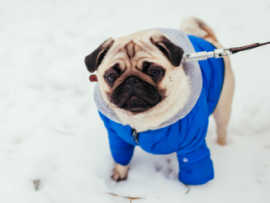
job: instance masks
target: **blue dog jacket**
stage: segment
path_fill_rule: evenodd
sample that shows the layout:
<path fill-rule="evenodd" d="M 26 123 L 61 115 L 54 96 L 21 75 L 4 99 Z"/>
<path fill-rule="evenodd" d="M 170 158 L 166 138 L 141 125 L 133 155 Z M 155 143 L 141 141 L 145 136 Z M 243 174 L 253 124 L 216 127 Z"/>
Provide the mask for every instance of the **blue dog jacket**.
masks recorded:
<path fill-rule="evenodd" d="M 224 74 L 224 63 L 223 59 L 209 59 L 198 63 L 201 70 L 202 86 L 197 100 L 193 107 L 184 117 L 169 125 L 161 128 L 138 133 L 138 144 L 134 138 L 132 128 L 128 125 L 123 125 L 109 118 L 99 111 L 99 113 L 108 131 L 110 147 L 112 155 L 116 163 L 123 165 L 128 165 L 133 155 L 135 146 L 139 145 L 144 151 L 154 154 L 167 154 L 176 152 L 179 163 L 180 172 L 178 177 L 181 182 L 191 185 L 198 185 L 203 184 L 214 178 L 213 164 L 210 156 L 210 152 L 206 144 L 205 139 L 208 127 L 208 118 L 213 112 L 219 99 L 223 84 Z M 205 51 L 212 51 L 216 48 L 211 44 L 204 40 L 194 36 L 188 36 L 188 37 L 196 52 Z"/>

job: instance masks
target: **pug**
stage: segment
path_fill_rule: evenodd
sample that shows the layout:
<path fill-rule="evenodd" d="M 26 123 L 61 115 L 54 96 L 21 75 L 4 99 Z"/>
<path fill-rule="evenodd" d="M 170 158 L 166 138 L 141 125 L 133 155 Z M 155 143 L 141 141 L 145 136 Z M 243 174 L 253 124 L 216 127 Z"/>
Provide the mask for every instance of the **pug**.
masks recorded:
<path fill-rule="evenodd" d="M 92 73 L 96 72 L 96 76 L 92 75 L 90 79 L 98 81 L 95 88 L 94 99 L 100 115 L 108 132 L 111 152 L 115 162 L 115 167 L 111 178 L 116 181 L 126 180 L 129 166 L 136 145 L 149 153 L 156 154 L 167 154 L 176 152 L 180 170 L 178 177 L 181 182 L 191 185 L 198 185 L 206 183 L 214 178 L 214 171 L 209 149 L 206 144 L 205 139 L 207 132 L 209 115 L 213 114 L 217 128 L 217 144 L 226 145 L 226 130 L 230 117 L 234 86 L 234 77 L 228 57 L 217 59 L 210 59 L 200 62 L 182 62 L 183 54 L 201 51 L 212 51 L 216 48 L 222 48 L 213 31 L 208 25 L 199 19 L 193 18 L 187 18 L 182 22 L 180 30 L 168 29 L 155 29 L 143 31 L 115 39 L 109 38 L 90 54 L 85 57 L 85 63 L 88 70 Z"/>

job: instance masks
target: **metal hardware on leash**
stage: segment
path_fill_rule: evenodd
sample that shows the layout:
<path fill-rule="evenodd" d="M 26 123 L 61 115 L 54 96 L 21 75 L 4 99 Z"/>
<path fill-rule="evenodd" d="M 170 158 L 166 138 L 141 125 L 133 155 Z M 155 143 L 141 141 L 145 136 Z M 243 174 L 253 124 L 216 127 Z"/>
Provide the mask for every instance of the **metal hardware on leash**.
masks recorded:
<path fill-rule="evenodd" d="M 222 57 L 237 53 L 238 52 L 247 50 L 251 49 L 265 45 L 270 44 L 270 42 L 265 42 L 267 43 L 255 43 L 250 45 L 239 47 L 224 49 L 215 49 L 214 51 L 208 52 L 205 51 L 193 53 L 184 54 L 182 61 L 183 62 L 188 62 L 197 61 L 206 60 L 209 58 L 214 58 L 212 57 L 218 58 L 222 58 Z"/>
<path fill-rule="evenodd" d="M 207 60 L 209 58 L 214 58 L 212 57 L 219 58 L 230 55 L 231 53 L 230 51 L 223 49 L 216 49 L 216 50 L 209 52 L 204 51 L 200 52 L 184 54 L 182 61 L 183 62 L 189 62 L 196 61 Z"/>

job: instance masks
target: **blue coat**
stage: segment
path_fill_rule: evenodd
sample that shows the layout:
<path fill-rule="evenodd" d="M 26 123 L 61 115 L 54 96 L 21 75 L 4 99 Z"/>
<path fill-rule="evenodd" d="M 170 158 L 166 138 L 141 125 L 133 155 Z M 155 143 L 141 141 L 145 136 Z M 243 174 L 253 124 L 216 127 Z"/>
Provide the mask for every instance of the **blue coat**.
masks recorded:
<path fill-rule="evenodd" d="M 132 129 L 129 125 L 124 126 L 111 120 L 99 112 L 100 115 L 108 131 L 111 153 L 116 163 L 123 165 L 129 164 L 134 151 L 134 147 L 138 145 L 147 152 L 154 154 L 167 154 L 176 152 L 179 163 L 180 172 L 179 173 L 179 180 L 184 183 L 194 185 L 203 184 L 214 178 L 213 164 L 210 156 L 210 152 L 206 144 L 205 139 L 208 127 L 208 118 L 213 112 L 219 99 L 223 84 L 224 74 L 224 63 L 223 59 L 210 59 L 199 62 L 202 74 L 203 84 L 199 99 L 193 109 L 183 118 L 169 126 L 155 130 L 150 130 L 138 133 L 138 144 L 134 138 Z M 212 51 L 216 48 L 211 44 L 204 40 L 193 36 L 188 36 L 196 52 L 205 51 Z"/>

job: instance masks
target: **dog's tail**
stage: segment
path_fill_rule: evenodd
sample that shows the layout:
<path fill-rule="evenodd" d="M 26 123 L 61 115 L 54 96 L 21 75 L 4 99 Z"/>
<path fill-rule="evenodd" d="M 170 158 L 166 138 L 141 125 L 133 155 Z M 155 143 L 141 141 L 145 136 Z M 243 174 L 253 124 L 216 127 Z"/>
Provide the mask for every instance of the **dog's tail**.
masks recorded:
<path fill-rule="evenodd" d="M 181 30 L 187 34 L 193 35 L 208 41 L 213 44 L 214 43 L 218 42 L 218 41 L 213 31 L 206 23 L 201 20 L 197 18 L 191 17 L 184 19 L 181 24 L 180 29 Z"/>

